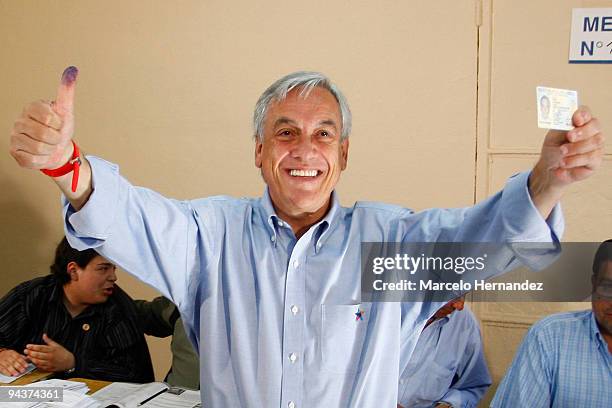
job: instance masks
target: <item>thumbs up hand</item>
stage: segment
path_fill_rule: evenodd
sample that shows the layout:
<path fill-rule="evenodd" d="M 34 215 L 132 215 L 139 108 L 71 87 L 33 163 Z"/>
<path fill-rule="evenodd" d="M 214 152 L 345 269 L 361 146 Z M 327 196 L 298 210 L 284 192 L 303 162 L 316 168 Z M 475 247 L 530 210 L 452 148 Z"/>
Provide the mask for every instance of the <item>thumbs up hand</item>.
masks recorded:
<path fill-rule="evenodd" d="M 74 98 L 76 81 L 78 69 L 72 66 L 65 69 L 62 76 L 55 101 L 51 102 L 40 100 L 27 105 L 20 116 L 15 122 L 11 133 L 10 152 L 20 166 L 30 169 L 54 169 L 60 167 L 70 159 L 73 151 L 72 138 L 74 130 Z"/>

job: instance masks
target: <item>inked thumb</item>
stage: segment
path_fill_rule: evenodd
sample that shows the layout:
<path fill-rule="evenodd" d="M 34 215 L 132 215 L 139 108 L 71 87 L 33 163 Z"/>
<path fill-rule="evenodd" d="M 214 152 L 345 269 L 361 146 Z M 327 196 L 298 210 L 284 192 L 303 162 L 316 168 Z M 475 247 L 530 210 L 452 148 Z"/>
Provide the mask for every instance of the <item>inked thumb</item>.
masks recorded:
<path fill-rule="evenodd" d="M 69 65 L 64 71 L 62 75 L 60 84 L 59 84 L 54 105 L 56 112 L 61 115 L 73 113 L 75 90 L 78 73 L 78 68 Z"/>

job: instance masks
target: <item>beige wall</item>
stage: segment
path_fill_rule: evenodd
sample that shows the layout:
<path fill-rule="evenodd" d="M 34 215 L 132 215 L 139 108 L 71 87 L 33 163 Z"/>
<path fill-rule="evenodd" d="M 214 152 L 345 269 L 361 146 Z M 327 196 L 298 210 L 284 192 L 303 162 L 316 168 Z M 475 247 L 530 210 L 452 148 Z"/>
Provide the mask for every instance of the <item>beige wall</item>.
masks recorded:
<path fill-rule="evenodd" d="M 0 37 L 2 41 L 0 127 L 7 135 L 12 123 L 26 101 L 53 97 L 62 68 L 73 63 L 80 68 L 76 110 L 77 120 L 76 139 L 85 150 L 120 164 L 123 172 L 132 182 L 155 189 L 166 195 L 183 198 L 217 194 L 252 196 L 261 194 L 263 185 L 252 161 L 251 112 L 259 93 L 279 76 L 297 69 L 323 70 L 336 80 L 350 100 L 354 117 L 349 166 L 339 188 L 345 205 L 357 199 L 383 200 L 414 207 L 467 205 L 473 202 L 475 143 L 477 33 L 472 1 L 398 2 L 376 8 L 366 2 L 324 1 L 315 2 L 127 1 L 32 2 L 0 1 Z M 0 290 L 4 292 L 22 280 L 46 273 L 52 249 L 62 232 L 58 194 L 51 182 L 39 174 L 20 170 L 8 155 L 0 155 L 2 197 L 0 203 L 2 228 L 0 254 L 8 266 Z M 119 283 L 135 297 L 152 297 L 154 292 L 122 275 Z M 159 379 L 169 354 L 155 349 Z M 439 50 L 444 49 L 451 66 L 437 63 Z"/>
<path fill-rule="evenodd" d="M 536 162 L 544 134 L 536 125 L 535 87 L 539 85 L 579 90 L 579 103 L 587 104 L 606 126 L 609 139 L 612 120 L 609 92 L 606 85 L 612 81 L 612 71 L 610 65 L 567 64 L 570 33 L 571 9 L 575 7 L 612 7 L 610 1 L 543 0 L 535 2 L 510 0 L 488 0 L 483 3 L 483 18 L 479 33 L 478 151 L 476 192 L 479 199 L 483 198 L 502 187 L 508 175 L 529 167 Z M 482 405 L 491 399 L 527 329 L 543 316 L 562 311 L 591 308 L 589 303 L 515 303 L 483 303 L 475 305 L 474 309 L 481 320 L 486 355 L 494 382 Z M 564 196 L 563 205 L 566 222 L 565 241 L 600 241 L 612 238 L 612 156 L 608 154 L 600 171 L 589 180 L 571 187 Z"/>
<path fill-rule="evenodd" d="M 606 74 L 600 67 L 575 66 L 567 73 L 565 38 L 554 52 L 536 42 L 527 50 L 513 48 L 512 36 L 523 36 L 524 16 L 545 12 L 544 6 L 526 1 L 485 1 L 482 8 L 476 0 L 370 2 L 324 1 L 299 2 L 275 1 L 108 1 L 50 2 L 0 0 L 0 30 L 2 61 L 0 68 L 0 128 L 7 132 L 26 101 L 53 97 L 62 68 L 73 63 L 81 69 L 77 90 L 77 140 L 86 152 L 104 157 L 121 165 L 123 174 L 136 184 L 148 186 L 166 195 L 181 198 L 218 194 L 259 196 L 264 186 L 252 162 L 251 110 L 260 92 L 280 75 L 299 69 L 320 70 L 330 75 L 345 92 L 353 109 L 354 123 L 348 167 L 339 186 L 342 202 L 347 205 L 358 199 L 387 201 L 415 208 L 465 206 L 490 193 L 516 166 L 529 167 L 543 132 L 535 127 L 533 88 L 542 81 L 551 86 L 577 87 L 599 113 L 607 110 L 595 90 Z M 7 153 L 0 156 L 0 255 L 7 265 L 0 294 L 22 280 L 46 273 L 53 247 L 62 233 L 58 192 L 46 177 L 19 169 Z M 571 1 L 545 3 L 559 22 L 546 36 L 566 38 Z M 585 214 L 570 209 L 574 239 L 601 239 L 609 229 L 583 228 Z M 604 175 L 579 190 L 597 196 L 596 214 L 610 210 L 610 193 L 601 193 Z M 119 283 L 135 297 L 153 297 L 155 291 L 122 274 Z M 157 342 L 153 347 L 158 379 L 162 377 L 170 361 L 166 343 Z M 543 47 L 548 67 L 533 56 Z M 566 81 L 585 71 L 599 76 Z M 521 154 L 519 161 L 503 162 L 503 157 Z M 488 160 L 504 163 L 494 168 Z"/>

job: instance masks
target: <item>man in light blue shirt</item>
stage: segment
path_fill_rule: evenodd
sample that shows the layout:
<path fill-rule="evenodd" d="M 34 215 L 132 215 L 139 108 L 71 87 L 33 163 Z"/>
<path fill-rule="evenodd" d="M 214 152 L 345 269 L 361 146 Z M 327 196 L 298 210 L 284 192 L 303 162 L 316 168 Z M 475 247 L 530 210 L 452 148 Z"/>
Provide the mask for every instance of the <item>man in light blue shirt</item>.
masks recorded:
<path fill-rule="evenodd" d="M 592 282 L 593 286 L 592 303 L 592 310 L 557 314 L 549 316 L 534 324 L 527 334 L 497 391 L 491 406 L 501 408 L 520 407 L 527 406 L 533 408 L 564 407 L 612 407 L 612 239 L 601 244 L 594 259 Z"/>
<path fill-rule="evenodd" d="M 438 209 L 417 213 L 392 205 L 359 202 L 350 208 L 340 207 L 334 188 L 347 164 L 351 115 L 343 94 L 322 74 L 301 71 L 279 79 L 262 94 L 254 110 L 255 162 L 268 186 L 260 199 L 216 197 L 187 201 L 169 200 L 150 190 L 132 186 L 119 173 L 117 166 L 95 157 L 79 158 L 72 141 L 74 90 L 77 70 L 72 66 L 65 71 L 54 103 L 35 102 L 27 106 L 14 126 L 10 152 L 24 168 L 60 169 L 50 173 L 66 197 L 64 210 L 65 226 L 71 244 L 78 248 L 91 247 L 156 289 L 178 305 L 189 336 L 200 352 L 202 401 L 204 407 L 396 407 L 399 381 L 425 323 L 443 303 L 361 303 L 360 243 L 364 242 L 558 242 L 563 220 L 556 206 L 565 187 L 590 175 L 601 163 L 603 137 L 596 120 L 585 107 L 573 114 L 576 131 L 548 133 L 540 160 L 532 172 L 512 176 L 503 191 L 470 208 L 447 210 Z M 506 262 L 517 260 L 537 269 L 545 260 L 516 250 Z M 77 181 L 75 172 L 59 175 L 74 163 L 82 163 Z"/>
<path fill-rule="evenodd" d="M 479 325 L 470 309 L 464 309 L 464 298 L 460 297 L 449 302 L 437 311 L 429 321 L 419 337 L 417 344 L 405 370 L 401 375 L 399 389 L 399 406 L 406 408 L 443 408 L 476 407 L 486 391 L 491 384 L 491 380 L 484 356 Z"/>

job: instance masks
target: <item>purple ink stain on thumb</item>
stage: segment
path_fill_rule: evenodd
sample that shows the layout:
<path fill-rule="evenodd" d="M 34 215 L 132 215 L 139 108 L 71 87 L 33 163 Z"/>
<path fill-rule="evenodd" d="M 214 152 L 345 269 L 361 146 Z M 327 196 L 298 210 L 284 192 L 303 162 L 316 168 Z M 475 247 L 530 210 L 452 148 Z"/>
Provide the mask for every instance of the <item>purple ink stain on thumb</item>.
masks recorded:
<path fill-rule="evenodd" d="M 62 75 L 61 81 L 63 85 L 67 85 L 68 86 L 73 85 L 76 80 L 78 73 L 78 68 L 74 66 L 68 66 L 64 71 Z"/>

